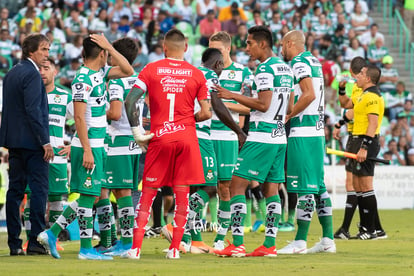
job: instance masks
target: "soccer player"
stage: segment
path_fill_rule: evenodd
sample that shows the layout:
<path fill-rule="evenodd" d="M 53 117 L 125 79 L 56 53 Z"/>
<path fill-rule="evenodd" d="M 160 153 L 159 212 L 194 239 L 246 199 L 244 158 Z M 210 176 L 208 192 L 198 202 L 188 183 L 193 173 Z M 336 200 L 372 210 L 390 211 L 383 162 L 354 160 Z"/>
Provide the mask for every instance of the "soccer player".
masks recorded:
<path fill-rule="evenodd" d="M 100 224 L 101 236 L 100 245 L 104 248 L 110 248 L 108 255 L 119 255 L 131 248 L 132 244 L 132 232 L 134 216 L 134 212 L 131 191 L 138 188 L 139 157 L 142 152 L 141 148 L 135 142 L 129 124 L 123 104 L 138 75 L 135 73 L 129 77 L 110 80 L 108 87 L 108 98 L 110 102 L 110 108 L 106 113 L 109 123 L 108 127 L 109 139 L 107 158 L 105 167 L 106 173 L 106 181 L 102 183 L 102 189 L 100 199 L 96 205 L 98 220 Z M 130 38 L 122 38 L 112 43 L 113 47 L 132 64 L 135 59 L 138 52 L 138 47 L 135 41 Z M 121 234 L 121 241 L 111 248 L 112 243 L 111 232 L 112 207 L 109 198 L 110 190 L 113 193 L 117 201 L 118 208 L 117 209 Z M 111 66 L 118 66 L 117 61 L 109 58 Z M 139 102 L 142 111 L 143 103 L 143 98 Z"/>
<path fill-rule="evenodd" d="M 211 125 L 211 132 L 210 137 L 212 141 L 216 155 L 218 175 L 218 190 L 219 200 L 218 220 L 219 226 L 216 237 L 214 241 L 214 249 L 224 249 L 224 241 L 230 222 L 230 184 L 234 167 L 236 163 L 239 148 L 237 135 L 220 121 L 218 117 L 213 113 Z M 232 61 L 230 56 L 231 46 L 231 38 L 228 33 L 221 31 L 211 35 L 209 42 L 209 47 L 218 49 L 222 52 L 224 60 L 224 68 L 219 77 L 220 85 L 232 92 L 242 94 L 242 89 L 245 81 L 248 83 L 251 73 L 248 68 Z M 239 114 L 249 114 L 249 109 L 242 105 L 232 100 L 224 100 L 225 105 L 229 108 L 235 122 L 239 123 Z"/>
<path fill-rule="evenodd" d="M 287 33 L 282 40 L 282 55 L 286 61 L 290 61 L 294 76 L 295 102 L 291 113 L 287 115 L 287 120 L 290 120 L 290 133 L 288 138 L 287 161 L 287 192 L 298 192 L 297 217 L 298 227 L 295 240 L 279 250 L 278 254 L 297 254 L 323 252 L 336 252 L 336 247 L 333 239 L 332 210 L 332 203 L 324 183 L 324 157 L 325 145 L 324 122 L 324 82 L 321 63 L 311 53 L 304 50 L 305 38 L 303 32 L 295 30 Z M 323 239 L 313 247 L 307 251 L 307 236 L 316 202 L 316 209 L 323 232 Z"/>
<path fill-rule="evenodd" d="M 340 91 L 341 103 L 345 108 L 353 108 L 354 114 L 353 139 L 350 147 L 350 151 L 357 154 L 357 160 L 351 160 L 353 184 L 355 190 L 357 194 L 358 206 L 360 210 L 361 222 L 360 232 L 357 234 L 357 238 L 364 240 L 382 238 L 386 238 L 386 235 L 381 226 L 378 213 L 376 198 L 373 187 L 373 179 L 375 163 L 367 158 L 370 157 L 376 157 L 379 151 L 379 133 L 384 111 L 384 100 L 377 87 L 381 72 L 375 65 L 368 65 L 361 73 L 356 76 L 357 84 L 363 91 L 358 97 L 349 98 Z"/>
<path fill-rule="evenodd" d="M 45 86 L 48 99 L 49 113 L 49 127 L 50 141 L 54 151 L 54 159 L 49 162 L 49 188 L 48 192 L 49 212 L 49 226 L 53 225 L 62 212 L 63 208 L 62 196 L 68 193 L 67 159 L 70 153 L 70 146 L 65 146 L 63 137 L 65 128 L 66 117 L 73 114 L 73 110 L 72 95 L 64 90 L 55 86 L 54 79 L 57 73 L 56 67 L 53 59 L 49 58 L 38 68 Z M 29 236 L 31 224 L 29 219 L 30 215 L 30 187 L 26 187 L 27 200 L 24 211 L 24 219 L 27 237 Z"/>
<path fill-rule="evenodd" d="M 151 206 L 158 189 L 162 186 L 172 186 L 175 198 L 175 207 L 173 237 L 166 259 L 180 259 L 179 246 L 187 219 L 188 209 L 189 185 L 205 182 L 201 157 L 196 134 L 195 122 L 203 121 L 211 117 L 207 96 L 208 90 L 205 77 L 202 72 L 184 60 L 184 53 L 187 48 L 184 35 L 180 31 L 173 29 L 166 33 L 163 46 L 166 58 L 149 64 L 140 73 L 135 85 L 128 95 L 125 103 L 127 115 L 136 142 L 142 144 L 150 139 L 144 167 L 142 194 L 136 211 L 133 244 L 128 253 L 120 256 L 139 260 L 146 225 L 148 221 Z M 136 102 L 146 91 L 148 95 L 149 107 L 151 114 L 151 134 L 144 136 L 139 124 Z M 194 102 L 197 98 L 201 110 L 194 114 Z"/>
<path fill-rule="evenodd" d="M 231 229 L 234 242 L 222 250 L 213 251 L 220 256 L 231 256 L 240 257 L 245 256 L 246 252 L 243 239 L 244 235 L 244 222 L 246 215 L 246 202 L 245 191 L 252 179 L 264 184 L 263 188 L 266 201 L 265 242 L 247 256 L 260 256 L 277 257 L 275 244 L 277 229 L 281 213 L 280 197 L 278 193 L 280 184 L 285 181 L 284 166 L 287 140 L 284 125 L 285 118 L 289 104 L 289 99 L 293 90 L 293 75 L 291 69 L 279 58 L 274 56 L 272 49 L 273 41 L 271 32 L 265 26 L 255 26 L 248 29 L 247 46 L 246 50 L 252 59 L 261 61 L 256 70 L 253 86 L 253 98 L 231 92 L 221 87 L 217 87 L 219 97 L 234 100 L 251 109 L 249 134 L 246 141 L 239 154 L 230 185 L 231 201 Z"/>
<path fill-rule="evenodd" d="M 106 83 L 107 79 L 127 77 L 133 74 L 133 69 L 125 58 L 115 50 L 103 35 L 93 34 L 83 40 L 83 52 L 84 64 L 79 70 L 72 84 L 72 89 L 75 124 L 77 132 L 71 143 L 71 167 L 72 175 L 70 185 L 71 191 L 81 193 L 77 203 L 70 206 L 65 211 L 50 230 L 41 233 L 38 237 L 39 241 L 49 250 L 53 257 L 60 258 L 55 247 L 56 235 L 73 219 L 75 211 L 78 219 L 81 239 L 79 259 L 109 260 L 113 257 L 102 255 L 92 248 L 92 237 L 93 227 L 92 210 L 94 202 L 101 192 L 101 181 L 105 178 L 104 167 L 105 152 L 104 147 L 104 140 L 107 126 L 105 109 L 106 103 L 105 95 L 106 89 Z M 111 67 L 106 66 L 108 54 L 118 66 Z"/>
<path fill-rule="evenodd" d="M 217 183 L 217 164 L 213 145 L 210 139 L 210 132 L 211 120 L 210 119 L 196 123 L 196 130 L 203 164 L 205 183 L 198 185 L 193 185 L 194 188 L 199 190 L 190 195 L 189 206 L 190 207 L 188 220 L 181 244 L 180 250 L 193 253 L 213 253 L 213 249 L 202 241 L 201 232 L 203 227 L 202 218 L 203 211 L 210 197 L 215 196 Z M 219 84 L 218 76 L 221 72 L 223 68 L 223 57 L 220 51 L 214 48 L 207 48 L 202 55 L 202 64 L 199 68 L 203 73 L 206 79 L 211 98 L 211 105 L 221 122 L 238 134 L 240 144 L 244 143 L 246 137 L 240 127 L 233 119 L 229 111 L 218 97 L 215 85 Z M 163 227 L 163 233 L 170 242 L 173 236 L 171 223 Z M 198 112 L 200 108 L 197 101 L 195 103 L 195 112 Z"/>

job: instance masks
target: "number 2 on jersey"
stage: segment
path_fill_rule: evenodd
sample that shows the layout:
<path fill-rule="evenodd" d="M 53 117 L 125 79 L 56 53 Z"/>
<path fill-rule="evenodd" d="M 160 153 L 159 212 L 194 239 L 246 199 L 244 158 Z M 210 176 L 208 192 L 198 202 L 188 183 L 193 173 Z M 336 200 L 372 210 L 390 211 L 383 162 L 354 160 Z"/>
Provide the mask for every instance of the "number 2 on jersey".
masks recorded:
<path fill-rule="evenodd" d="M 279 105 L 277 111 L 274 117 L 274 120 L 281 120 L 283 119 L 283 115 L 286 115 L 284 114 L 279 114 L 281 110 L 283 111 L 281 112 L 285 112 L 286 108 L 283 109 L 281 108 L 285 105 L 283 104 L 288 104 L 289 100 L 289 94 L 286 94 L 286 100 L 283 93 L 281 93 L 278 95 Z"/>
<path fill-rule="evenodd" d="M 169 93 L 167 95 L 167 100 L 171 101 L 170 102 L 169 107 L 169 120 L 170 122 L 174 121 L 174 115 L 175 99 L 175 94 Z"/>

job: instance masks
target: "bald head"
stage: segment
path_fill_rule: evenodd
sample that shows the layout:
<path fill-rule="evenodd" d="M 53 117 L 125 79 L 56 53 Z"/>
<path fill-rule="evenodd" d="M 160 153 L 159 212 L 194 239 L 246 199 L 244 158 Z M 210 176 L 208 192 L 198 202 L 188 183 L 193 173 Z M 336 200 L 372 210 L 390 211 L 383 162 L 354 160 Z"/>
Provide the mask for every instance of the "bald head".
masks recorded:
<path fill-rule="evenodd" d="M 291 60 L 297 55 L 305 50 L 305 37 L 302 31 L 296 30 L 292 30 L 285 34 L 282 41 L 282 54 L 284 58 L 285 61 L 289 61 Z"/>
<path fill-rule="evenodd" d="M 297 45 L 298 46 L 304 45 L 305 43 L 305 37 L 302 31 L 296 30 L 292 30 L 285 34 L 283 40 L 290 41 Z"/>

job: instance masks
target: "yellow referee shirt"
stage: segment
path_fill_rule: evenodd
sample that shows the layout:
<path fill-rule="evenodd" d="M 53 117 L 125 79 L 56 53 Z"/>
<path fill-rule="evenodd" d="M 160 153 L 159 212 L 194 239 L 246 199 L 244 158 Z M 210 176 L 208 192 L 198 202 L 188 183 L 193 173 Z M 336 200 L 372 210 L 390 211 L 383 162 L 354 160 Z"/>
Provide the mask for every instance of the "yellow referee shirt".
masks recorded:
<path fill-rule="evenodd" d="M 368 127 L 368 114 L 373 114 L 378 115 L 378 125 L 375 134 L 379 134 L 383 116 L 384 114 L 384 100 L 380 93 L 379 89 L 375 86 L 373 86 L 368 88 L 358 97 L 353 98 L 354 110 L 354 118 L 353 135 L 365 135 Z"/>
<path fill-rule="evenodd" d="M 354 103 L 354 99 L 356 102 L 356 98 L 360 97 L 360 96 L 363 92 L 363 90 L 362 89 L 358 87 L 356 83 L 355 82 L 352 88 L 352 93 L 350 97 L 353 103 Z M 351 133 L 353 132 L 353 128 L 354 122 L 352 119 L 347 125 L 348 132 Z"/>

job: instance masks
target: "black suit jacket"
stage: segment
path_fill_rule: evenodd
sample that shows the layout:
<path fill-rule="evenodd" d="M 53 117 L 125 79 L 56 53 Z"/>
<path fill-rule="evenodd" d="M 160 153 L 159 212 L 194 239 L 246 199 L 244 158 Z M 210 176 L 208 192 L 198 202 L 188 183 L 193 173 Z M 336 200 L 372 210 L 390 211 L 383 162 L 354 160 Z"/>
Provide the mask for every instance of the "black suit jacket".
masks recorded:
<path fill-rule="evenodd" d="M 50 142 L 49 134 L 48 107 L 47 96 L 44 85 L 39 72 L 30 60 L 22 60 L 8 72 L 3 81 L 3 103 L 0 133 L 0 146 L 8 148 L 24 148 L 34 150 L 42 149 L 42 146 Z"/>

